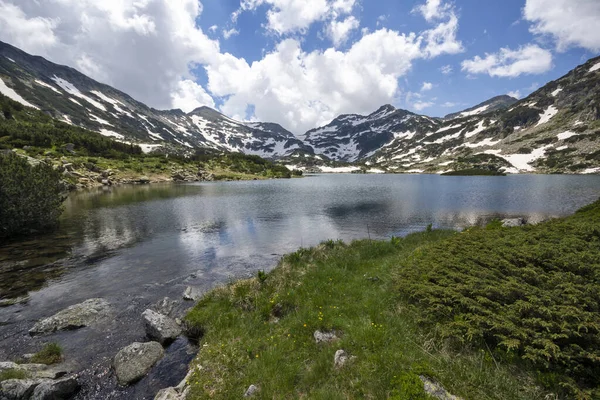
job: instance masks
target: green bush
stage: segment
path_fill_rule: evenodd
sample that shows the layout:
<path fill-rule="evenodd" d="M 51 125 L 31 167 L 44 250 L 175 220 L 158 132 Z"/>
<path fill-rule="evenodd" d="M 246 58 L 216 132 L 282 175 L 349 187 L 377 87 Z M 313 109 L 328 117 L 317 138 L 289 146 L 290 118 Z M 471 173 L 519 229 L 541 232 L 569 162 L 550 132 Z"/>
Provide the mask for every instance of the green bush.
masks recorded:
<path fill-rule="evenodd" d="M 60 174 L 50 166 L 44 163 L 32 166 L 24 159 L 14 154 L 0 155 L 0 240 L 14 235 L 25 234 L 34 231 L 42 231 L 56 226 L 62 210 L 62 202 Z"/>
<path fill-rule="evenodd" d="M 31 358 L 31 362 L 36 363 L 49 365 L 58 363 L 62 361 L 62 350 L 61 346 L 56 343 L 47 343 L 42 350 L 37 353 Z"/>
<path fill-rule="evenodd" d="M 7 380 L 14 379 L 25 379 L 27 378 L 27 374 L 25 371 L 16 369 L 5 369 L 7 370 L 0 371 L 0 382 Z"/>

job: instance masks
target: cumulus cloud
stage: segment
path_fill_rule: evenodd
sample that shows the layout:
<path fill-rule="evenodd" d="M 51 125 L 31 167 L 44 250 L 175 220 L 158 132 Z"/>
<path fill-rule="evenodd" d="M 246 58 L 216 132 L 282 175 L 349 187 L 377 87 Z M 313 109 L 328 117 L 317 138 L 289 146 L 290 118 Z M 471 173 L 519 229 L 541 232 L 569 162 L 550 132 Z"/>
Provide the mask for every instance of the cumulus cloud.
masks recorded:
<path fill-rule="evenodd" d="M 425 19 L 429 22 L 439 19 L 445 18 L 449 14 L 451 10 L 451 6 L 447 3 L 445 3 L 441 0 L 427 0 L 426 3 L 418 6 L 412 12 L 418 12 L 422 14 Z"/>
<path fill-rule="evenodd" d="M 171 95 L 172 101 L 172 105 L 174 108 L 178 108 L 186 112 L 190 112 L 199 107 L 206 106 L 214 108 L 215 104 L 213 99 L 205 90 L 202 86 L 191 80 L 187 79 L 179 82 L 175 91 Z"/>
<path fill-rule="evenodd" d="M 432 89 L 433 88 L 433 84 L 429 82 L 423 82 L 421 89 L 421 91 L 428 91 Z"/>
<path fill-rule="evenodd" d="M 487 74 L 493 77 L 516 77 L 525 74 L 540 74 L 549 71 L 552 67 L 552 56 L 551 52 L 536 45 L 527 45 L 516 50 L 512 50 L 508 48 L 501 48 L 498 53 L 490 54 L 486 54 L 485 57 L 476 56 L 473 60 L 466 60 L 461 63 L 462 70 L 472 74 Z"/>
<path fill-rule="evenodd" d="M 427 108 L 429 108 L 433 106 L 434 104 L 433 102 L 419 101 L 413 104 L 413 108 L 417 111 L 421 111 Z"/>
<path fill-rule="evenodd" d="M 28 52 L 44 56 L 55 62 L 76 67 L 83 73 L 126 92 L 137 99 L 158 108 L 170 108 L 172 104 L 172 93 L 180 92 L 180 80 L 193 78 L 188 67 L 195 63 L 202 64 L 212 62 L 219 53 L 219 44 L 206 36 L 195 24 L 203 9 L 197 0 L 103 0 L 64 0 L 48 2 L 29 0 L 8 2 L 0 0 L 0 19 L 9 18 L 11 23 L 0 23 L 0 37 Z"/>
<path fill-rule="evenodd" d="M 517 99 L 520 99 L 522 96 L 520 91 L 518 90 L 514 90 L 516 91 L 511 91 L 507 93 L 507 95 Z"/>
<path fill-rule="evenodd" d="M 223 30 L 223 38 L 227 40 L 233 36 L 235 36 L 239 34 L 239 32 L 237 29 L 233 28 L 228 30 Z"/>
<path fill-rule="evenodd" d="M 353 16 L 348 16 L 345 20 L 341 21 L 334 20 L 330 22 L 326 29 L 326 34 L 332 41 L 335 46 L 338 47 L 343 44 L 347 41 L 352 31 L 358 29 L 361 23 Z"/>
<path fill-rule="evenodd" d="M 600 35 L 597 22 L 600 21 L 600 1 L 596 0 L 527 0 L 523 12 L 524 18 L 532 23 L 530 30 L 533 34 L 549 35 L 554 38 L 558 50 L 563 51 L 570 47 L 581 47 L 593 51 L 600 51 Z"/>

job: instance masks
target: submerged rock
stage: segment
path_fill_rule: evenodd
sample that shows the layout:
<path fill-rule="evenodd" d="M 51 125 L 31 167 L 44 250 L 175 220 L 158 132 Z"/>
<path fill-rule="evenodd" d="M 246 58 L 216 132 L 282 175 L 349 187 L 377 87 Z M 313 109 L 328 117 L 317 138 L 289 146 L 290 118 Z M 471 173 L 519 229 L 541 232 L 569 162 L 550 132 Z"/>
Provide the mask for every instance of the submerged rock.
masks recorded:
<path fill-rule="evenodd" d="M 142 314 L 144 321 L 147 335 L 150 339 L 155 340 L 164 345 L 169 343 L 176 339 L 182 332 L 182 330 L 173 319 L 149 309 L 147 309 Z"/>
<path fill-rule="evenodd" d="M 313 335 L 316 342 L 317 343 L 330 343 L 335 341 L 339 339 L 336 334 L 335 331 L 327 332 L 323 332 L 319 330 L 315 331 Z"/>
<path fill-rule="evenodd" d="M 435 398 L 439 400 L 462 400 L 462 399 L 449 393 L 438 383 L 424 376 L 419 376 L 424 385 L 424 389 L 426 393 Z"/>
<path fill-rule="evenodd" d="M 80 386 L 76 378 L 72 377 L 56 380 L 42 380 L 35 388 L 31 400 L 45 400 L 68 399 L 74 396 L 78 391 Z"/>
<path fill-rule="evenodd" d="M 50 317 L 37 322 L 32 329 L 29 330 L 30 335 L 35 335 L 51 333 L 56 331 L 65 330 L 73 330 L 88 326 L 93 323 L 102 318 L 108 317 L 111 311 L 110 305 L 106 300 L 97 298 L 87 300 L 82 303 L 71 306 Z"/>
<path fill-rule="evenodd" d="M 146 375 L 150 370 L 164 355 L 164 351 L 162 346 L 159 342 L 139 343 L 136 342 L 120 350 L 115 357 L 113 364 L 119 384 L 123 385 L 127 385 L 140 379 Z"/>

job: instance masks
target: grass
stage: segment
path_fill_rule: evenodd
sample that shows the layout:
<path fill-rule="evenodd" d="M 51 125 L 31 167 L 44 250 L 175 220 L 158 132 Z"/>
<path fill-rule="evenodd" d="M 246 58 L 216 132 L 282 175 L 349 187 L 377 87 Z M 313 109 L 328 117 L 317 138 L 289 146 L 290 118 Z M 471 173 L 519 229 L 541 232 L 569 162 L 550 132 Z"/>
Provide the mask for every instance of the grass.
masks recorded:
<path fill-rule="evenodd" d="M 410 295 L 399 289 L 399 271 L 412 259 L 428 252 L 431 246 L 443 247 L 448 241 L 457 241 L 472 232 L 460 234 L 450 231 L 432 230 L 386 241 L 358 241 L 351 244 L 329 241 L 315 248 L 303 249 L 284 257 L 277 268 L 265 276 L 230 283 L 207 294 L 186 316 L 185 323 L 198 332 L 204 332 L 195 364 L 200 368 L 192 377 L 190 399 L 224 399 L 241 397 L 248 386 L 254 384 L 260 387 L 259 399 L 283 398 L 338 399 L 362 398 L 427 399 L 418 375 L 425 375 L 440 382 L 448 391 L 465 399 L 545 399 L 550 392 L 542 387 L 535 371 L 527 366 L 498 359 L 495 350 L 474 342 L 457 346 L 425 323 L 427 314 L 410 299 Z M 315 330 L 335 331 L 340 339 L 332 344 L 316 344 L 313 335 Z M 334 368 L 334 353 L 343 348 L 353 359 L 341 369 Z M 410 277 L 417 282 L 421 275 Z"/>
<path fill-rule="evenodd" d="M 14 379 L 25 379 L 27 378 L 27 374 L 25 371 L 16 369 L 5 369 L 7 370 L 0 371 L 0 382 L 7 380 Z"/>
<path fill-rule="evenodd" d="M 48 365 L 56 364 L 61 362 L 63 357 L 62 352 L 61 346 L 56 343 L 49 343 L 44 346 L 42 350 L 33 355 L 33 357 L 29 360 L 33 363 L 43 364 Z"/>

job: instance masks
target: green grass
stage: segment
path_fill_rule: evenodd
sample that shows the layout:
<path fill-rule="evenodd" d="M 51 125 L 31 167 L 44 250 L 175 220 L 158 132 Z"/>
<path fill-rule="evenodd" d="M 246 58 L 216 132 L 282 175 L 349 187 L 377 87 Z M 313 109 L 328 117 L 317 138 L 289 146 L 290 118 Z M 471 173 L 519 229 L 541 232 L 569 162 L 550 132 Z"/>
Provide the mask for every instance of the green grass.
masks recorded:
<path fill-rule="evenodd" d="M 28 374 L 24 371 L 15 369 L 8 369 L 6 370 L 0 371 L 0 382 L 7 380 L 14 379 L 26 379 Z"/>
<path fill-rule="evenodd" d="M 186 323 L 198 332 L 204 332 L 199 353 L 194 363 L 201 369 L 192 376 L 190 399 L 214 398 L 224 399 L 241 397 L 248 386 L 254 384 L 260 387 L 259 399 L 285 398 L 336 399 L 363 398 L 427 399 L 418 375 L 425 375 L 438 381 L 450 392 L 466 399 L 544 399 L 549 392 L 541 387 L 535 373 L 526 366 L 499 360 L 494 350 L 474 343 L 465 343 L 459 347 L 422 323 L 427 313 L 406 299 L 407 293 L 399 289 L 399 272 L 408 261 L 428 252 L 431 246 L 443 247 L 444 243 L 472 234 L 433 230 L 387 241 L 357 241 L 349 245 L 331 241 L 311 249 L 302 249 L 283 258 L 279 266 L 265 277 L 234 282 L 211 292 L 200 301 L 186 317 Z M 316 344 L 312 334 L 316 329 L 336 331 L 341 340 L 331 344 Z M 341 369 L 334 368 L 334 353 L 341 348 L 355 358 Z"/>
<path fill-rule="evenodd" d="M 50 365 L 62 362 L 62 350 L 61 346 L 56 343 L 49 343 L 44 346 L 44 348 L 33 356 L 30 361 L 33 363 L 43 364 Z"/>

